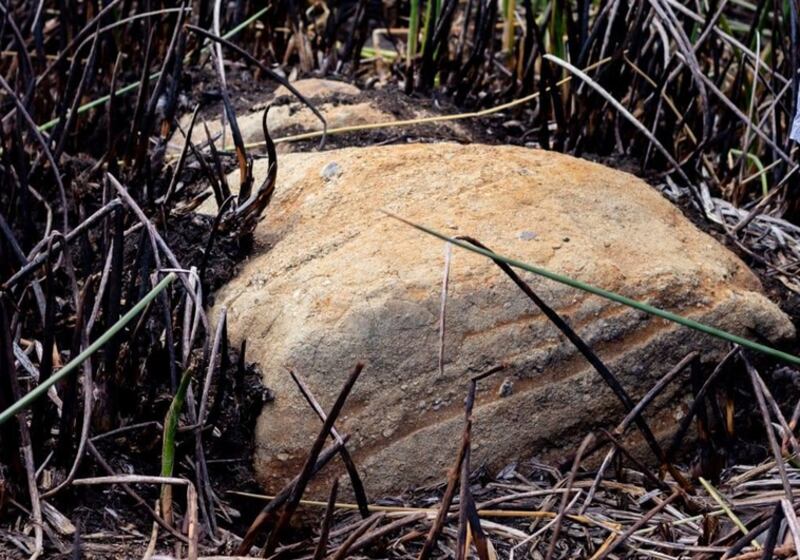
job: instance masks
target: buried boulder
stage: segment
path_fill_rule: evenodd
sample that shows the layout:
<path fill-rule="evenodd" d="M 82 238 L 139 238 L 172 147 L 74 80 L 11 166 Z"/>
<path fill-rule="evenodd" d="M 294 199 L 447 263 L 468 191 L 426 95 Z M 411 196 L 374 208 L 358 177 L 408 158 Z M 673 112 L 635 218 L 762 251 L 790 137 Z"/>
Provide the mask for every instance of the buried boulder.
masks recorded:
<path fill-rule="evenodd" d="M 473 417 L 473 464 L 499 468 L 511 461 L 567 453 L 589 429 L 618 423 L 624 412 L 610 389 L 567 340 L 489 259 L 457 249 L 451 256 L 442 370 L 438 367 L 444 244 L 378 212 L 382 208 L 452 235 L 471 235 L 499 252 L 740 334 L 775 341 L 795 335 L 789 319 L 761 293 L 759 281 L 736 256 L 698 229 L 656 191 L 634 176 L 561 154 L 522 148 L 445 144 L 398 145 L 280 156 L 276 197 L 256 231 L 256 251 L 237 277 L 217 295 L 217 305 L 227 307 L 231 337 L 248 340 L 248 359 L 258 362 L 276 398 L 262 412 L 257 431 L 256 469 L 262 483 L 272 490 L 297 472 L 321 424 L 289 377 L 288 368 L 298 372 L 324 407 L 329 407 L 356 361 L 367 364 L 336 426 L 351 437 L 349 445 L 369 492 L 382 494 L 442 480 L 455 457 L 463 421 L 463 399 L 469 377 L 499 363 L 507 365 L 502 373 L 481 382 Z M 699 350 L 706 359 L 717 358 L 725 345 L 709 337 L 524 272 L 521 277 L 587 341 L 635 399 L 645 393 L 661 375 L 692 350 Z M 646 415 L 657 435 L 672 431 L 684 390 L 679 382 L 648 408 Z M 256 175 L 266 173 L 266 162 L 257 162 Z"/>
<path fill-rule="evenodd" d="M 328 128 L 365 125 L 370 123 L 391 121 L 394 117 L 378 108 L 371 102 L 359 99 L 360 89 L 350 84 L 331 80 L 315 79 L 305 79 L 293 83 L 294 88 L 309 101 L 316 104 L 319 111 L 325 117 Z M 238 116 L 237 121 L 244 144 L 263 143 L 262 115 L 264 109 L 269 103 L 274 105 L 268 116 L 268 126 L 272 136 L 281 136 L 291 132 L 298 133 L 317 132 L 322 130 L 323 124 L 316 115 L 284 86 L 281 86 L 265 99 L 256 100 L 250 111 Z M 223 148 L 231 146 L 232 142 L 229 129 L 223 133 L 227 127 L 220 119 L 205 123 L 212 138 Z M 206 142 L 207 138 L 204 126 L 198 122 L 192 133 L 193 144 L 200 145 Z M 180 121 L 183 130 L 188 129 L 191 119 L 191 114 L 185 114 Z M 180 151 L 182 144 L 180 140 L 171 148 L 175 152 Z"/>
<path fill-rule="evenodd" d="M 311 78 L 296 81 L 291 84 L 302 96 L 315 105 L 320 114 L 324 116 L 329 131 L 343 128 L 362 127 L 408 119 L 418 119 L 433 116 L 427 111 L 419 109 L 384 92 L 373 90 L 362 91 L 348 83 L 323 79 Z M 280 152 L 291 151 L 293 144 L 280 141 L 280 138 L 322 132 L 323 123 L 314 112 L 284 87 L 280 86 L 273 93 L 261 98 L 251 99 L 249 110 L 241 111 L 237 116 L 237 122 L 243 141 L 246 145 L 257 146 L 264 142 L 262 123 L 263 111 L 267 105 L 272 105 L 266 121 L 272 138 L 279 141 L 278 148 Z M 192 131 L 192 140 L 195 145 L 202 145 L 207 142 L 205 126 L 218 148 L 232 148 L 232 139 L 229 127 L 221 120 L 212 120 L 203 125 L 199 120 Z M 455 121 L 435 124 L 430 124 L 420 130 L 428 132 L 437 132 L 450 138 L 461 139 L 465 137 L 464 131 Z M 184 145 L 180 134 L 170 148 L 173 153 L 179 152 Z M 185 114 L 181 119 L 181 128 L 186 131 L 190 125 L 192 114 Z M 240 100 L 243 109 L 248 105 Z"/>

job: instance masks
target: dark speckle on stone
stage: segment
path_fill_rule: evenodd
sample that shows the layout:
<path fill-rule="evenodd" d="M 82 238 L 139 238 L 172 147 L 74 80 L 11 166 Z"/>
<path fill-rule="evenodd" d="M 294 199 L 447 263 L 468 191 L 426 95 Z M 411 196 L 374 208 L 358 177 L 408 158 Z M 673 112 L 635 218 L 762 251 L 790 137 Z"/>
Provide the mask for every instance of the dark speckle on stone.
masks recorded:
<path fill-rule="evenodd" d="M 498 397 L 503 398 L 509 397 L 513 392 L 513 383 L 511 379 L 505 378 L 498 390 Z"/>
<path fill-rule="evenodd" d="M 330 162 L 321 170 L 320 176 L 326 181 L 330 181 L 337 178 L 342 174 L 342 170 L 340 165 L 336 162 Z"/>

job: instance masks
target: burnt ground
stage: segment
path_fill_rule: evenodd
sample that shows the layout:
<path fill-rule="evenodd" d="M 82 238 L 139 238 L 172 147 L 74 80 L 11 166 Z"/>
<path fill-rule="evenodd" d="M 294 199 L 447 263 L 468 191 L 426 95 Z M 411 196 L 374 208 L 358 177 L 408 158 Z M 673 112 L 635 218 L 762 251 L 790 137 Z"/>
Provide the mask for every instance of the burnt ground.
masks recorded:
<path fill-rule="evenodd" d="M 240 0 L 220 4 L 204 0 L 177 2 L 4 2 L 2 19 L 0 173 L 0 410 L 18 400 L 102 334 L 152 285 L 156 259 L 177 255 L 179 267 L 197 267 L 207 305 L 250 252 L 247 219 L 231 225 L 192 214 L 208 187 L 237 165 L 233 157 L 207 149 L 180 168 L 176 191 L 167 190 L 174 169 L 163 142 L 178 114 L 190 112 L 200 102 L 203 119 L 217 119 L 224 90 L 203 29 L 226 33 L 222 64 L 236 113 L 243 116 L 277 86 L 254 69 L 258 64 L 298 80 L 304 72 L 355 79 L 364 89 L 357 100 L 368 99 L 397 119 L 484 109 L 534 93 L 538 101 L 478 119 L 375 130 L 329 137 L 328 148 L 399 142 L 480 142 L 538 146 L 590 158 L 637 174 L 659 189 L 671 160 L 709 189 L 729 227 L 770 192 L 769 213 L 792 223 L 757 219 L 736 239 L 697 213 L 686 195 L 675 201 L 692 221 L 741 256 L 761 278 L 767 292 L 798 323 L 800 300 L 783 282 L 799 290 L 795 236 L 800 210 L 791 127 L 796 115 L 796 12 L 776 10 L 764 1 L 752 10 L 737 3 L 694 3 L 689 12 L 640 2 L 613 3 L 530 2 L 512 3 L 514 18 L 491 2 L 443 2 L 441 11 L 424 6 L 424 27 L 412 43 L 412 3 L 367 1 L 301 3 Z M 0 424 L 0 559 L 39 552 L 33 535 L 44 529 L 45 557 L 141 557 L 152 530 L 150 507 L 158 501 L 159 487 L 136 484 L 143 508 L 119 487 L 69 485 L 46 501 L 78 526 L 80 538 L 59 530 L 58 516 L 36 527 L 36 489 L 52 489 L 78 459 L 80 479 L 119 472 L 156 476 L 161 470 L 164 417 L 176 394 L 177 374 L 211 375 L 213 423 L 203 427 L 204 450 L 193 445 L 190 407 L 184 407 L 174 474 L 205 487 L 202 466 L 206 461 L 216 497 L 205 491 L 198 508 L 218 504 L 221 540 L 243 536 L 262 503 L 226 491 L 256 490 L 251 467 L 253 422 L 268 394 L 245 349 L 211 342 L 209 328 L 192 340 L 186 288 L 174 284 L 84 364 L 95 379 L 73 374 L 59 381 L 57 403 L 45 398 L 31 404 L 25 421 Z M 705 557 L 743 552 L 738 531 L 696 480 L 680 489 L 678 477 L 660 485 L 651 467 L 620 459 L 607 487 L 586 500 L 587 513 L 633 530 L 634 520 L 647 524 L 648 543 L 636 535 L 610 543 L 608 528 L 557 519 L 495 517 L 490 533 L 502 559 L 517 540 L 496 526 L 503 523 L 534 539 L 524 556 L 585 558 L 619 544 L 613 555 Z M 771 471 L 744 465 L 771 458 L 784 465 L 781 449 L 767 450 L 769 427 L 782 417 L 755 407 L 750 381 L 739 361 L 727 368 L 707 399 L 713 443 L 728 453 L 720 488 L 748 529 L 772 518 L 770 534 L 780 544 L 763 557 L 794 555 L 786 529 L 794 517 L 774 509 L 775 488 L 797 486 L 798 463 Z M 553 514 L 562 487 L 565 508 L 573 479 L 545 465 L 525 464 L 496 473 L 478 471 L 475 485 L 461 484 L 460 522 L 447 520 L 434 556 L 461 556 L 470 496 L 533 514 Z M 368 557 L 416 558 L 429 525 L 407 510 L 397 516 L 414 522 L 358 551 Z M 800 387 L 795 371 L 761 357 L 757 365 L 777 398 L 791 407 Z M 352 514 L 339 510 L 328 552 L 342 549 L 357 530 L 373 531 Z M 317 534 L 319 509 L 312 522 L 275 536 L 293 540 L 294 557 L 309 557 Z M 111 210 L 54 255 L 47 246 L 100 208 Z M 395 498 L 393 504 L 437 508 L 442 501 L 441 486 Z M 736 441 L 726 440 L 719 408 L 726 394 L 736 401 Z M 761 191 L 741 180 L 762 165 L 770 169 Z M 233 552 L 201 533 L 201 555 Z M 8 283 L 34 254 L 42 266 L 21 280 Z M 97 451 L 78 452 L 81 425 L 95 440 Z M 680 491 L 681 499 L 648 521 L 642 516 Z M 585 462 L 575 481 L 583 492 L 596 474 Z M 150 249 L 149 225 L 165 235 L 169 247 Z M 185 495 L 173 500 L 183 524 L 177 537 L 186 540 Z M 161 530 L 158 551 L 169 555 L 177 540 Z M 683 464 L 690 464 L 703 446 L 685 442 Z M 544 489 L 547 497 L 514 499 L 512 492 Z M 764 65 L 753 63 L 731 36 L 761 55 Z M 641 134 L 624 111 L 646 124 L 652 135 Z M 563 65 L 566 59 L 592 77 L 591 83 Z M 471 519 L 472 537 L 481 538 L 477 512 Z M 26 426 L 30 428 L 32 453 L 25 455 Z M 681 521 L 701 511 L 702 525 Z M 223 359 L 209 364 L 212 343 Z M 121 180 L 116 194 L 105 172 Z M 317 150 L 315 140 L 292 147 Z M 692 435 L 705 432 L 698 416 Z M 142 225 L 133 209 L 143 208 Z"/>
<path fill-rule="evenodd" d="M 230 520 L 225 528 L 241 536 L 260 509 L 261 503 L 226 492 L 258 492 L 251 463 L 255 420 L 264 402 L 272 396 L 261 384 L 257 366 L 247 363 L 245 348 L 228 348 L 223 366 L 223 394 L 212 396 L 215 431 L 205 438 L 210 479 L 216 492 L 228 505 L 226 512 Z M 131 515 L 131 501 L 125 494 L 100 487 L 79 491 L 73 488 L 58 498 L 61 511 L 72 511 L 71 520 L 79 527 L 84 551 L 91 556 L 99 557 L 139 555 L 152 527 L 147 515 Z M 540 147 L 533 134 L 522 127 L 525 109 L 457 121 L 457 128 L 438 123 L 372 130 L 329 136 L 325 148 L 361 147 L 404 142 L 476 142 L 492 144 L 511 144 Z M 232 238 L 223 232 L 213 233 L 213 219 L 187 211 L 177 219 L 173 219 L 165 230 L 168 243 L 182 264 L 199 268 L 208 301 L 213 301 L 213 292 L 235 275 L 237 264 L 247 257 L 251 248 L 247 238 Z M 160 426 L 153 424 L 97 442 L 98 449 L 117 472 L 151 473 L 160 456 Z M 800 326 L 800 297 L 774 278 L 716 226 L 704 219 L 685 196 L 679 203 L 682 210 L 698 227 L 737 253 L 759 275 L 769 296 Z M 452 104 L 426 96 L 406 96 L 394 86 L 365 90 L 351 102 L 369 101 L 398 120 L 413 119 L 423 112 L 433 115 L 459 113 Z M 135 385 L 152 387 L 146 395 L 132 390 L 130 408 L 117 411 L 123 418 L 163 418 L 170 403 L 170 390 L 154 380 L 169 377 L 153 356 Z M 740 460 L 759 461 L 768 455 L 760 420 L 751 414 L 752 396 L 734 390 L 740 439 L 729 450 Z M 199 115 L 208 120 L 217 119 L 222 106 L 219 88 L 206 70 L 198 70 L 190 75 L 193 99 L 183 99 L 185 110 L 199 102 L 203 107 Z M 238 115 L 245 114 L 275 88 L 243 71 L 230 77 L 229 86 Z M 659 175 L 644 171 L 634 158 L 583 153 L 582 157 L 638 175 L 655 186 L 661 181 Z M 760 363 L 777 394 L 787 398 L 798 390 L 798 378 L 775 363 Z M 131 299 L 136 289 L 137 268 L 147 269 L 149 257 L 143 247 L 130 241 L 126 247 L 127 284 Z M 189 164 L 182 179 L 187 183 L 185 198 L 199 197 L 205 189 L 203 178 L 197 167 Z M 177 452 L 180 457 L 192 457 L 193 438 L 181 438 Z M 317 140 L 293 143 L 293 151 L 319 150 Z M 405 503 L 428 499 L 430 489 L 423 489 L 400 500 Z M 237 167 L 233 156 L 222 155 L 225 168 L 231 172 Z M 493 474 L 478 469 L 477 480 L 490 481 Z M 0 548 L 0 556 L 15 557 L 17 551 Z M 144 489 L 141 494 L 155 501 L 157 491 Z M 183 462 L 181 469 L 193 470 L 192 462 Z M 694 452 L 688 450 L 684 460 L 692 462 Z M 308 528 L 296 527 L 298 537 Z M 328 97 L 317 102 L 337 101 Z M 61 556 L 68 557 L 69 551 L 64 549 Z"/>

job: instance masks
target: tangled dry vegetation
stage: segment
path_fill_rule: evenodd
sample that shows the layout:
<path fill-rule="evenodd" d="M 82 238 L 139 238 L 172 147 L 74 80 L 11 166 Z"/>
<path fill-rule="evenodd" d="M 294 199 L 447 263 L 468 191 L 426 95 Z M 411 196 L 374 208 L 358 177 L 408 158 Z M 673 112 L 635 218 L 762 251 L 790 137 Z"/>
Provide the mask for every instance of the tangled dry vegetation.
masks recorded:
<path fill-rule="evenodd" d="M 347 460 L 347 435 L 335 433 L 334 422 L 361 370 L 357 367 L 333 409 L 326 414 L 308 393 L 312 411 L 324 422 L 301 473 L 276 497 L 255 496 L 249 469 L 252 421 L 268 395 L 246 357 L 246 345 L 230 348 L 224 316 L 214 324 L 204 311 L 209 297 L 248 250 L 249 234 L 270 201 L 277 177 L 253 185 L 252 158 L 276 157 L 266 129 L 265 149 L 244 146 L 236 127 L 237 93 L 245 87 L 271 88 L 299 75 L 327 75 L 437 101 L 448 111 L 427 120 L 465 120 L 489 131 L 496 140 L 636 163 L 639 170 L 739 251 L 766 278 L 775 277 L 790 291 L 799 292 L 798 165 L 791 131 L 798 98 L 798 5 L 796 1 L 562 0 L 351 0 L 310 2 L 86 0 L 82 2 L 7 0 L 0 2 L 0 485 L 0 557 L 246 556 L 319 557 L 641 558 L 760 558 L 797 556 L 800 538 L 797 516 L 797 378 L 794 370 L 735 348 L 712 373 L 700 370 L 692 354 L 636 402 L 567 324 L 552 318 L 613 388 L 629 413 L 613 431 L 589 434 L 566 465 L 513 464 L 500 473 L 487 473 L 469 462 L 472 397 L 479 378 L 469 383 L 463 443 L 447 484 L 383 500 L 357 492 L 354 506 L 339 501 L 335 486 L 326 505 L 303 500 L 305 485 L 329 460 Z M 648 438 L 647 404 L 686 367 L 692 370 L 692 405 L 667 450 Z M 229 154 L 211 139 L 168 157 L 168 141 L 192 135 L 176 124 L 184 111 L 208 118 L 224 111 L 236 147 Z M 222 210 L 214 220 L 192 214 L 209 186 Z M 635 427 L 655 454 L 642 461 L 625 446 Z M 289 524 L 298 507 L 312 512 L 319 506 L 320 516 L 298 528 Z M 242 191 L 232 197 L 224 174 L 238 168 Z M 410 122 L 374 123 L 373 131 L 411 126 Z M 349 464 L 349 476 L 358 489 L 357 466 Z M 352 130 L 327 130 L 328 135 L 354 135 Z"/>

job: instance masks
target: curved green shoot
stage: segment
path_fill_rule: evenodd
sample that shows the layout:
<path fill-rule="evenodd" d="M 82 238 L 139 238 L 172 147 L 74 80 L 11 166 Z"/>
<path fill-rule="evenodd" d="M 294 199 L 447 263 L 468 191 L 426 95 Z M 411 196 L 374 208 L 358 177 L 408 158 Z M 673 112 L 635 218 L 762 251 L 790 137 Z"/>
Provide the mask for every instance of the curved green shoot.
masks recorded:
<path fill-rule="evenodd" d="M 162 442 L 162 459 L 161 476 L 172 477 L 174 466 L 175 438 L 178 426 L 178 423 L 192 375 L 192 368 L 187 368 L 183 374 L 180 382 L 169 408 L 164 424 L 164 428 Z"/>
<path fill-rule="evenodd" d="M 744 152 L 738 149 L 729 149 L 729 160 L 731 156 L 740 157 L 745 156 L 757 169 L 761 184 L 763 196 L 767 196 L 769 191 L 769 190 L 765 168 L 759 157 L 749 152 Z"/>
<path fill-rule="evenodd" d="M 712 336 L 795 365 L 800 365 L 800 357 L 794 355 L 705 324 L 700 322 L 627 297 L 617 293 L 597 287 L 567 276 L 477 247 L 467 242 L 447 236 L 427 227 L 414 223 L 382 209 L 383 213 L 429 235 L 450 243 L 458 247 L 504 263 L 512 267 L 527 271 L 560 283 L 604 298 L 644 312 L 649 314 Z"/>
<path fill-rule="evenodd" d="M 175 459 L 175 442 L 181 411 L 183 407 L 190 382 L 192 378 L 192 367 L 187 367 L 183 374 L 166 416 L 164 424 L 162 442 L 161 477 L 169 477 L 173 475 Z M 167 522 L 172 524 L 172 485 L 163 483 L 160 496 L 161 512 Z"/>
<path fill-rule="evenodd" d="M 175 273 L 169 273 L 155 286 L 144 297 L 112 326 L 77 356 L 62 368 L 6 409 L 0 412 L 0 426 L 22 410 L 28 407 L 36 400 L 45 394 L 54 385 L 80 367 L 82 363 L 104 345 L 142 311 L 165 289 L 169 286 L 176 277 Z"/>

